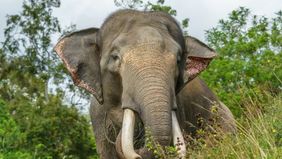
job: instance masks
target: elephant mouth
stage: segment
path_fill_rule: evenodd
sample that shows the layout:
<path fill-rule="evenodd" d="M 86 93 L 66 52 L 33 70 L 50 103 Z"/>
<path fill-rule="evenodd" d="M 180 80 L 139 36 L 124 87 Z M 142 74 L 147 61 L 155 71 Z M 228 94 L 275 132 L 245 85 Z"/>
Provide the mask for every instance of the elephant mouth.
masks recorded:
<path fill-rule="evenodd" d="M 136 117 L 134 111 L 130 109 L 124 109 L 124 113 L 122 127 L 120 139 L 120 143 L 117 146 L 117 151 L 122 153 L 123 157 L 127 159 L 142 159 L 141 155 L 137 153 L 134 149 L 134 130 Z M 179 158 L 185 158 L 186 150 L 184 139 L 176 116 L 176 112 L 172 110 L 172 132 L 173 144 L 176 148 L 179 156 Z"/>

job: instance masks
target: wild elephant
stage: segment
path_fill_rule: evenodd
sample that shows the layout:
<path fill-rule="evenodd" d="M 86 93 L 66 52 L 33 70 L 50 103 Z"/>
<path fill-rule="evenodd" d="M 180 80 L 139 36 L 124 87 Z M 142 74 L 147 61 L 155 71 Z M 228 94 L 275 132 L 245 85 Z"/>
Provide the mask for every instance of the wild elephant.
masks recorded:
<path fill-rule="evenodd" d="M 220 102 L 204 82 L 196 76 L 207 67 L 209 63 L 216 55 L 215 51 L 193 37 L 184 37 L 181 29 L 175 19 L 168 14 L 161 12 L 147 12 L 131 10 L 120 10 L 110 15 L 100 28 L 91 28 L 71 33 L 61 38 L 54 49 L 63 61 L 75 84 L 85 89 L 94 95 L 91 104 L 90 113 L 96 141 L 98 153 L 102 159 L 127 158 L 153 158 L 146 149 L 139 146 L 134 145 L 134 132 L 138 134 L 139 129 L 133 126 L 141 123 L 151 134 L 155 141 L 164 146 L 180 143 L 184 143 L 178 145 L 180 156 L 185 156 L 185 146 L 182 132 L 193 132 L 197 129 L 196 125 L 196 115 L 200 115 L 207 121 L 212 116 L 211 107 L 216 104 L 219 109 L 220 118 L 219 123 L 224 132 L 235 132 L 235 125 L 232 114 L 226 106 Z M 112 143 L 110 139 L 117 139 L 118 143 Z"/>

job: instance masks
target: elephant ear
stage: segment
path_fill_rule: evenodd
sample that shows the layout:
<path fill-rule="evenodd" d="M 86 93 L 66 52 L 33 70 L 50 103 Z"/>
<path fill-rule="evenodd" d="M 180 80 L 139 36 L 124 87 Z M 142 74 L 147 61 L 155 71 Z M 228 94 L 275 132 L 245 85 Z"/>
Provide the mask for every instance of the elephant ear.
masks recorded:
<path fill-rule="evenodd" d="M 186 51 L 184 71 L 180 86 L 178 86 L 178 90 L 179 90 L 185 86 L 185 85 L 196 77 L 204 70 L 205 70 L 211 61 L 211 60 L 217 56 L 217 54 L 215 51 L 199 40 L 193 37 L 189 36 L 188 35 L 185 39 Z"/>
<path fill-rule="evenodd" d="M 90 29 L 81 30 L 67 35 L 60 39 L 54 49 L 56 53 L 57 53 L 64 63 L 66 68 L 70 73 L 73 80 L 76 85 L 85 89 L 95 96 L 101 105 L 103 103 L 102 86 L 101 82 L 100 65 L 100 54 L 98 49 L 97 40 L 97 36 L 98 28 L 88 28 Z"/>

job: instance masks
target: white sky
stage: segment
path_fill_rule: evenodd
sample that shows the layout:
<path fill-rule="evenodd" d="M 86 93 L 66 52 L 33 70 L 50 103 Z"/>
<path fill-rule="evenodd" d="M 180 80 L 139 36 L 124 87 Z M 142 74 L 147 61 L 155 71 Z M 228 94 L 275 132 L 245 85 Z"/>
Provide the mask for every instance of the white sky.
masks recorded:
<path fill-rule="evenodd" d="M 204 40 L 204 35 L 205 31 L 217 25 L 218 19 L 226 18 L 229 13 L 240 6 L 244 6 L 251 9 L 252 14 L 263 15 L 269 17 L 273 17 L 275 12 L 282 10 L 282 0 L 166 0 L 166 4 L 177 10 L 177 19 L 180 21 L 186 17 L 190 19 L 189 26 L 189 34 L 198 38 Z M 112 12 L 118 9 L 114 4 L 114 0 L 61 0 L 61 7 L 54 10 L 54 15 L 59 18 L 60 22 L 63 27 L 69 26 L 71 24 L 76 24 L 78 29 L 81 29 L 89 27 L 100 27 L 104 19 Z M 6 14 L 14 14 L 20 11 L 23 0 L 0 0 L 0 41 L 3 41 L 3 30 L 6 24 Z"/>

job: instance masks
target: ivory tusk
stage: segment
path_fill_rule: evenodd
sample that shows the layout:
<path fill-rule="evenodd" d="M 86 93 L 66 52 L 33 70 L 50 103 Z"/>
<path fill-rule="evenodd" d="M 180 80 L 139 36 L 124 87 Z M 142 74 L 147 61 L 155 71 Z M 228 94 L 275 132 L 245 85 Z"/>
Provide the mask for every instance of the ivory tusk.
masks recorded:
<path fill-rule="evenodd" d="M 179 154 L 179 157 L 181 157 L 181 159 L 184 159 L 186 154 L 186 148 L 183 135 L 182 134 L 175 112 L 176 111 L 172 111 L 172 128 L 173 142 L 177 149 Z"/>
<path fill-rule="evenodd" d="M 134 150 L 133 141 L 134 129 L 135 119 L 135 115 L 133 111 L 129 109 L 124 109 L 123 124 L 122 123 L 121 145 L 123 153 L 126 159 L 141 159 L 141 156 L 137 154 Z"/>

